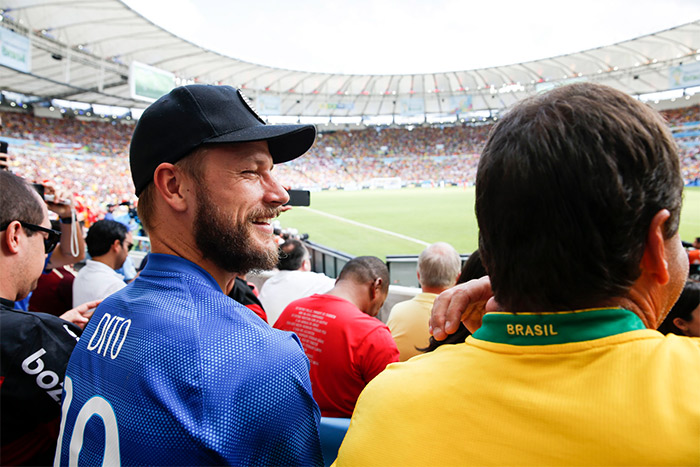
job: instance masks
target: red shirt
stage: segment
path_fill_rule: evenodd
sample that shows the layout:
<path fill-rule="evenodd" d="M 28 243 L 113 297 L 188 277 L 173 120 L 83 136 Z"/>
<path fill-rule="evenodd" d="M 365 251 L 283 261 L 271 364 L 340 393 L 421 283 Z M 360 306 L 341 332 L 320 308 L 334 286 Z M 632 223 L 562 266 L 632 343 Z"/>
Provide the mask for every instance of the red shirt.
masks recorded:
<path fill-rule="evenodd" d="M 282 330 L 295 332 L 300 339 L 310 363 L 310 376 L 314 398 L 320 407 L 322 415 L 326 417 L 350 417 L 360 393 L 366 385 L 390 363 L 399 361 L 399 352 L 387 326 L 379 320 L 364 313 L 347 300 L 329 295 L 315 295 L 297 300 L 288 305 L 275 323 L 274 327 Z"/>

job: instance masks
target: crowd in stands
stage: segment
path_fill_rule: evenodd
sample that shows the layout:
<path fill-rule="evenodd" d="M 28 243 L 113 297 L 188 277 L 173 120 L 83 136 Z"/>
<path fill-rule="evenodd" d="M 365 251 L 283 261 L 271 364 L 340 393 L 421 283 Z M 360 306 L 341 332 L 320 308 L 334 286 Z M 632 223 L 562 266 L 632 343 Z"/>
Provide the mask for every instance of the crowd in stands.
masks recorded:
<path fill-rule="evenodd" d="M 276 175 L 285 185 L 305 189 L 357 188 L 371 186 L 372 179 L 399 178 L 403 185 L 473 184 L 480 153 L 493 124 L 460 124 L 452 126 L 442 126 L 394 128 L 370 128 L 363 130 L 320 133 L 314 146 L 305 157 L 277 167 Z M 106 211 L 106 203 L 135 202 L 128 166 L 128 145 L 134 125 L 120 122 L 85 121 L 72 118 L 57 119 L 37 117 L 25 113 L 3 112 L 3 127 L 0 135 L 29 142 L 10 145 L 10 152 L 14 157 L 14 173 L 35 180 L 50 180 L 78 196 L 77 203 L 88 222 L 94 222 Z M 679 147 L 683 177 L 686 184 L 700 184 L 700 105 L 663 112 L 674 133 Z"/>

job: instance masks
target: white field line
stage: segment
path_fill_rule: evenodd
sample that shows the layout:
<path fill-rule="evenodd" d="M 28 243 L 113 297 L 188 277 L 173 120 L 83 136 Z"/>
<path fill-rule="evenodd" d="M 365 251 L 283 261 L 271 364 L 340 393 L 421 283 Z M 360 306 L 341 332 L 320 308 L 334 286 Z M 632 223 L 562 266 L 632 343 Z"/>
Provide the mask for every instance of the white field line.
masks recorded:
<path fill-rule="evenodd" d="M 301 208 L 312 212 L 321 215 L 337 220 L 371 230 L 372 230 L 399 238 L 425 246 L 431 245 L 429 243 L 424 241 L 407 236 L 401 234 L 365 224 L 345 218 L 307 207 L 301 207 Z"/>

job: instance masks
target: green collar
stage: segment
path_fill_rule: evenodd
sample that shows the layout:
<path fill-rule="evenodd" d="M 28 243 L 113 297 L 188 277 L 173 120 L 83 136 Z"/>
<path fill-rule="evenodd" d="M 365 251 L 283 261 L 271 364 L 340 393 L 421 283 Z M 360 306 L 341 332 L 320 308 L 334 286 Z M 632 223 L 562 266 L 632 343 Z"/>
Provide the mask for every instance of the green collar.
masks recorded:
<path fill-rule="evenodd" d="M 597 339 L 635 330 L 647 329 L 641 319 L 629 310 L 619 308 L 594 309 L 571 312 L 550 313 L 536 314 L 488 313 L 484 316 L 482 327 L 473 334 L 473 338 L 498 343 L 516 345 L 540 345 L 559 344 L 584 341 Z"/>

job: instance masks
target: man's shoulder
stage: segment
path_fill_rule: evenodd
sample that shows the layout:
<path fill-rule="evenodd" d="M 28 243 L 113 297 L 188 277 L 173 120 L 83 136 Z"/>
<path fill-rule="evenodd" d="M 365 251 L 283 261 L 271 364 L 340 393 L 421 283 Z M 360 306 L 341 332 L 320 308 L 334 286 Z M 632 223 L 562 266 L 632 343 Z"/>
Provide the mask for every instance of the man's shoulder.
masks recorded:
<path fill-rule="evenodd" d="M 700 364 L 700 337 L 694 337 L 680 336 L 673 334 L 669 334 L 658 340 L 653 340 L 651 345 L 658 346 L 664 349 L 664 353 L 669 352 L 676 353 L 680 353 L 684 355 L 688 358 L 693 358 L 696 363 Z M 700 366 L 697 366 L 698 371 L 700 371 Z"/>
<path fill-rule="evenodd" d="M 81 333 L 81 329 L 71 323 L 56 316 L 44 313 L 18 310 L 12 310 L 2 307 L 0 310 L 0 333 L 4 342 L 8 340 L 28 340 L 30 336 L 34 336 L 34 339 L 41 339 L 50 335 L 51 339 L 68 343 L 70 345 L 74 345 L 78 337 Z"/>
<path fill-rule="evenodd" d="M 432 306 L 432 303 L 427 304 L 425 301 L 419 300 L 417 295 L 410 299 L 399 302 L 394 305 L 391 310 L 390 314 L 405 314 L 412 313 L 418 310 L 424 310 L 427 308 L 429 311 Z"/>
<path fill-rule="evenodd" d="M 121 276 L 116 271 L 105 264 L 94 260 L 88 260 L 84 266 L 77 273 L 73 282 L 79 284 L 92 281 L 99 280 L 100 282 L 105 281 L 111 281 L 122 280 Z"/>

